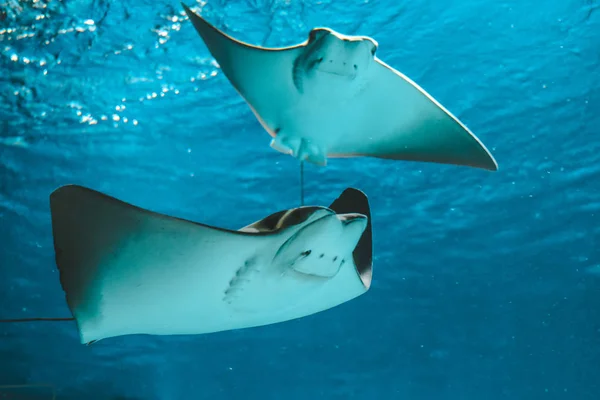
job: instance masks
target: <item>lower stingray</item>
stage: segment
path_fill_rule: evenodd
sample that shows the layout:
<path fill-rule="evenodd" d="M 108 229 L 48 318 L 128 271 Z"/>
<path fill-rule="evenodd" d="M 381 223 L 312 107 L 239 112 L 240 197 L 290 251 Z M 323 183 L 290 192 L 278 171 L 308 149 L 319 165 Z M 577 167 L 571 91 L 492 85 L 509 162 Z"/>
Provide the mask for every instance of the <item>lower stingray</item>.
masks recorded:
<path fill-rule="evenodd" d="M 475 135 L 452 114 L 416 83 L 375 56 L 378 46 L 374 39 L 364 36 L 347 36 L 326 28 L 313 28 L 305 42 L 284 48 L 266 48 L 244 43 L 229 36 L 183 5 L 184 9 L 196 30 L 234 88 L 245 100 L 261 124 L 272 137 L 271 147 L 281 152 L 318 165 L 326 165 L 328 157 L 347 157 L 368 156 L 390 159 L 419 161 L 468 166 L 496 171 L 498 167 L 492 155 Z"/>
<path fill-rule="evenodd" d="M 163 215 L 134 206 L 90 189 L 68 184 L 52 192 L 50 200 L 56 262 L 68 305 L 77 323 L 81 343 L 88 343 L 110 337 L 131 334 L 152 334 L 156 335 L 197 334 L 267 325 L 307 316 L 339 305 L 365 293 L 370 287 L 372 272 L 372 243 L 369 202 L 363 192 L 348 188 L 329 207 L 311 206 L 281 211 L 236 231 L 214 227 Z"/>

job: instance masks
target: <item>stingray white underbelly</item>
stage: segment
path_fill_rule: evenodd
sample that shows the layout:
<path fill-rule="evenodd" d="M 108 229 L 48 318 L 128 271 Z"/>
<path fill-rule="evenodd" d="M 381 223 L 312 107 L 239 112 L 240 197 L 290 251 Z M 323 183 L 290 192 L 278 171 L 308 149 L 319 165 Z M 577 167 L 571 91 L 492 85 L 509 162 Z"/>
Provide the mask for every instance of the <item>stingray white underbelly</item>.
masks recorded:
<path fill-rule="evenodd" d="M 212 256 L 220 265 L 234 265 L 239 261 L 240 249 L 235 249 L 235 255 L 223 258 L 223 253 L 213 252 L 197 244 L 192 245 L 198 250 L 198 254 L 189 253 L 186 261 L 178 254 L 144 252 L 145 254 L 122 252 L 119 261 L 111 265 L 114 273 L 107 272 L 105 276 L 95 281 L 93 289 L 99 299 L 90 298 L 96 307 L 86 307 L 87 312 L 75 313 L 83 332 L 82 342 L 126 334 L 197 334 L 270 324 L 309 315 L 323 310 L 323 300 L 328 308 L 348 301 L 364 292 L 365 288 L 350 263 L 340 271 L 335 280 L 327 280 L 317 277 L 304 276 L 294 271 L 279 272 L 267 259 L 261 261 L 258 256 L 252 256 L 237 269 L 215 272 L 198 262 Z"/>
<path fill-rule="evenodd" d="M 281 109 L 271 117 L 271 125 L 277 127 L 271 146 L 280 151 L 313 163 L 324 165 L 328 154 L 344 145 L 348 137 L 359 135 L 364 136 L 365 130 L 371 129 L 374 118 L 369 114 L 370 110 L 364 108 L 357 100 L 364 88 L 364 82 L 356 79 L 350 85 L 346 77 L 316 72 L 317 77 L 313 77 L 302 83 L 303 96 L 297 98 L 295 102 L 289 102 L 289 106 Z"/>

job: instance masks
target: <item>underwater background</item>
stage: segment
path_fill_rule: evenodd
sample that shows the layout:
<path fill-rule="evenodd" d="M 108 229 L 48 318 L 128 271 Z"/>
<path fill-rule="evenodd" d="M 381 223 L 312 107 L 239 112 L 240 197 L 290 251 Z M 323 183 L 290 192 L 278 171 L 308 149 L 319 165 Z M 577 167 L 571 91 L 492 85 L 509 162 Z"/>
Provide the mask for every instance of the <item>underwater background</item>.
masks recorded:
<path fill-rule="evenodd" d="M 369 35 L 379 42 L 378 57 L 418 83 L 460 119 L 485 143 L 500 165 L 497 172 L 444 165 L 362 158 L 330 159 L 327 167 L 305 166 L 305 204 L 328 205 L 348 186 L 365 191 L 371 204 L 374 241 L 374 273 L 372 287 L 365 295 L 328 311 L 297 320 L 263 327 L 195 336 L 129 336 L 106 339 L 88 347 L 80 344 L 74 321 L 0 324 L 0 385 L 49 385 L 26 389 L 0 388 L 0 398 L 52 398 L 53 390 L 57 399 L 490 399 L 598 400 L 600 393 L 600 3 L 594 0 L 532 1 L 435 0 L 291 1 L 190 1 L 186 3 L 223 31 L 252 44 L 276 47 L 303 42 L 311 28 L 324 25 L 344 34 Z M 71 183 L 84 185 L 147 209 L 224 228 L 237 229 L 279 210 L 299 206 L 298 160 L 269 148 L 270 139 L 249 108 L 223 76 L 177 1 L 116 1 L 0 0 L 0 318 L 70 317 L 54 261 L 48 195 L 59 186 Z"/>

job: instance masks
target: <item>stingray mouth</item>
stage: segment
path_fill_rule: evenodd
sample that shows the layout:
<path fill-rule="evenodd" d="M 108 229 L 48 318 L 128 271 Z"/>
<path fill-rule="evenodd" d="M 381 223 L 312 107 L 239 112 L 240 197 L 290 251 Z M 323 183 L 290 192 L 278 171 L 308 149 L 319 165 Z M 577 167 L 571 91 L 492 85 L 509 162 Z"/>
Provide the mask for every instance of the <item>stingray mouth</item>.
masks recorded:
<path fill-rule="evenodd" d="M 356 74 L 341 73 L 336 71 L 330 71 L 322 69 L 315 69 L 315 71 L 321 73 L 329 75 L 337 76 L 341 77 L 348 78 L 351 80 L 352 80 L 356 78 Z"/>
<path fill-rule="evenodd" d="M 335 63 L 333 59 L 326 60 L 323 56 L 312 61 L 309 65 L 309 69 L 313 69 L 315 72 L 336 76 L 352 79 L 356 78 L 358 70 L 358 66 L 350 62 L 344 61 L 336 61 Z"/>

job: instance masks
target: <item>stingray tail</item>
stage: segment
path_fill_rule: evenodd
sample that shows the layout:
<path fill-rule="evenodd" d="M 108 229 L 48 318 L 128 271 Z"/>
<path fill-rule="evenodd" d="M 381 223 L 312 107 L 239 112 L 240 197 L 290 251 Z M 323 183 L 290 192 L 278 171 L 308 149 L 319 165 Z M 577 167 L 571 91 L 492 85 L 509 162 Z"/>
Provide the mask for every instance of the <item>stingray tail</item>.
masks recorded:
<path fill-rule="evenodd" d="M 300 206 L 304 206 L 304 163 L 302 160 L 300 163 Z"/>
<path fill-rule="evenodd" d="M 47 321 L 51 322 L 64 321 L 74 321 L 75 319 L 74 317 L 54 318 L 32 317 L 33 318 L 29 318 L 7 319 L 0 319 L 0 323 L 19 323 L 26 322 Z"/>

